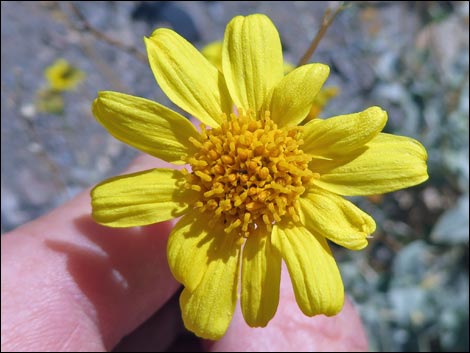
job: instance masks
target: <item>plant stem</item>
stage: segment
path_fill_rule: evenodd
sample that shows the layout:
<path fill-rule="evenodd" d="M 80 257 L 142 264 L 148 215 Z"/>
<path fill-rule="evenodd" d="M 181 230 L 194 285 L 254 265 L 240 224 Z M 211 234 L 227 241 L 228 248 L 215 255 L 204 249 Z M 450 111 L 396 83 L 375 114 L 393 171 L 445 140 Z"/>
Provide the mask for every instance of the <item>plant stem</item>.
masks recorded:
<path fill-rule="evenodd" d="M 319 29 L 311 43 L 309 47 L 299 61 L 297 65 L 298 66 L 307 64 L 309 60 L 312 56 L 321 40 L 324 36 L 327 30 L 331 25 L 338 14 L 346 8 L 345 4 L 343 3 L 335 9 L 333 13 L 329 7 L 324 14 L 322 19 L 322 23 Z"/>
<path fill-rule="evenodd" d="M 135 47 L 131 45 L 128 45 L 114 38 L 113 38 L 102 32 L 90 24 L 85 17 L 72 1 L 67 4 L 69 7 L 80 22 L 83 28 L 83 30 L 89 32 L 97 38 L 113 46 L 115 46 L 125 51 L 134 56 L 145 63 L 147 63 L 147 56 L 140 51 Z"/>

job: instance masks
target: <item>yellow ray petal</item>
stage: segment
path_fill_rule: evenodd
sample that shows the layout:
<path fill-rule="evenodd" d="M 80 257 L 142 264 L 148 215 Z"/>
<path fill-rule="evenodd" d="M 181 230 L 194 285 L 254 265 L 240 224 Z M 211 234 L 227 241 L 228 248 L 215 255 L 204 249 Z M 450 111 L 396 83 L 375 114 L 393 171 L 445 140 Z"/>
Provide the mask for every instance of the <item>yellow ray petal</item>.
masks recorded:
<path fill-rule="evenodd" d="M 216 237 L 226 236 L 223 230 L 223 226 L 211 228 L 208 226 L 210 219 L 206 214 L 202 214 L 198 211 L 189 211 L 175 226 L 172 231 L 168 241 L 167 252 L 170 268 L 175 278 L 185 286 L 190 291 L 194 291 L 199 284 L 205 273 L 209 265 L 209 250 L 214 244 Z"/>
<path fill-rule="evenodd" d="M 385 193 L 419 184 L 428 179 L 426 160 L 427 154 L 423 146 L 416 140 L 406 137 L 380 133 L 377 137 L 365 145 L 366 149 L 364 153 L 347 158 L 332 161 L 322 160 L 316 160 L 310 168 L 322 176 L 314 181 L 320 187 L 337 194 L 350 196 L 361 195 L 372 195 Z"/>
<path fill-rule="evenodd" d="M 246 111 L 250 110 L 256 113 L 263 105 L 270 91 L 283 78 L 283 60 L 281 42 L 276 28 L 269 18 L 264 15 L 256 14 L 245 17 L 241 16 L 234 17 L 227 26 L 224 39 L 222 57 L 222 66 L 228 89 L 236 106 Z"/>
<path fill-rule="evenodd" d="M 316 96 L 329 75 L 329 66 L 322 64 L 309 64 L 297 68 L 284 77 L 275 87 L 272 94 L 270 106 L 271 117 L 280 127 L 285 126 L 294 126 L 301 122 L 308 115 Z"/>
<path fill-rule="evenodd" d="M 350 202 L 339 196 L 312 186 L 303 196 L 300 200 L 303 222 L 306 228 L 314 234 L 323 236 L 340 245 L 353 250 L 359 250 L 367 246 L 367 241 L 366 237 L 375 231 L 376 226 L 373 219 Z"/>
<path fill-rule="evenodd" d="M 183 158 L 196 152 L 194 146 L 188 141 L 190 137 L 199 139 L 199 133 L 187 119 L 173 111 L 155 102 L 142 98 L 116 92 L 102 91 L 95 100 L 92 107 L 93 113 L 97 120 L 117 139 L 151 155 L 171 163 L 184 164 Z"/>
<path fill-rule="evenodd" d="M 232 105 L 223 76 L 214 66 L 207 61 L 202 54 L 187 41 L 172 30 L 162 28 L 155 31 L 150 38 L 145 39 L 150 65 L 156 79 L 159 85 L 165 93 L 175 104 L 207 125 L 214 127 L 218 126 L 223 119 L 222 113 L 228 114 L 232 113 Z"/>
<path fill-rule="evenodd" d="M 378 107 L 371 107 L 361 112 L 357 113 L 333 117 L 325 120 L 321 119 L 314 119 L 304 126 L 303 133 L 304 143 L 301 148 L 307 153 L 325 158 L 334 158 L 347 155 L 349 153 L 363 146 L 377 136 L 384 127 L 387 120 L 387 113 Z"/>
<path fill-rule="evenodd" d="M 193 332 L 198 336 L 203 338 L 215 340 L 220 339 L 226 331 L 231 321 L 234 312 L 237 299 L 237 294 L 240 252 L 240 247 L 237 243 L 237 237 L 225 234 L 220 234 L 209 248 L 207 269 L 197 288 L 192 292 L 186 287 L 180 297 L 180 302 L 183 320 L 185 327 Z"/>
<path fill-rule="evenodd" d="M 273 244 L 279 249 L 285 262 L 286 262 L 293 286 L 296 300 L 303 313 L 309 316 L 320 314 L 324 314 L 330 316 L 337 314 L 341 309 L 344 303 L 344 290 L 342 280 L 338 268 L 327 243 L 323 237 L 319 237 L 312 235 L 305 227 L 284 227 L 277 225 L 273 229 L 272 237 Z"/>
<path fill-rule="evenodd" d="M 93 188 L 91 192 L 92 202 L 92 216 L 98 223 L 113 227 L 128 227 L 146 225 L 171 219 L 180 216 L 188 207 L 188 203 L 192 202 L 197 194 L 192 191 L 184 189 L 181 184 L 185 182 L 185 178 L 181 172 L 168 169 L 155 169 L 116 177 L 104 181 Z"/>
<path fill-rule="evenodd" d="M 273 317 L 277 309 L 279 298 L 280 279 L 281 269 L 281 257 L 277 249 L 272 246 L 270 236 L 259 234 L 252 234 L 247 240 L 243 249 L 242 266 L 241 303 L 242 312 L 246 322 L 252 327 L 264 327 Z"/>

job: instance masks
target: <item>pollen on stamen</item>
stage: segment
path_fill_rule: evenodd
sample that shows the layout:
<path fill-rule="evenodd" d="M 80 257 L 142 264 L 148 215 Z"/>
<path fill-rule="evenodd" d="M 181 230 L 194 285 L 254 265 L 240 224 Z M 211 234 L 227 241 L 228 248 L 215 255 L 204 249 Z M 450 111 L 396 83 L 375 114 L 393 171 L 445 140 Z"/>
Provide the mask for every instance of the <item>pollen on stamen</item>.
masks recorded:
<path fill-rule="evenodd" d="M 236 232 L 242 237 L 247 237 L 264 228 L 269 233 L 273 225 L 287 217 L 294 222 L 300 222 L 298 199 L 312 180 L 319 177 L 308 168 L 311 157 L 303 152 L 299 147 L 303 142 L 296 127 L 290 128 L 279 128 L 270 118 L 270 114 L 267 110 L 260 120 L 255 120 L 252 113 L 239 111 L 239 116 L 232 115 L 224 119 L 219 127 L 208 129 L 202 124 L 200 139 L 189 138 L 191 142 L 198 151 L 186 161 L 191 165 L 192 172 L 185 172 L 187 187 L 200 193 L 200 198 L 193 206 L 204 213 L 208 212 L 212 215 L 210 224 L 221 222 L 224 226 L 224 232 L 229 233 Z"/>

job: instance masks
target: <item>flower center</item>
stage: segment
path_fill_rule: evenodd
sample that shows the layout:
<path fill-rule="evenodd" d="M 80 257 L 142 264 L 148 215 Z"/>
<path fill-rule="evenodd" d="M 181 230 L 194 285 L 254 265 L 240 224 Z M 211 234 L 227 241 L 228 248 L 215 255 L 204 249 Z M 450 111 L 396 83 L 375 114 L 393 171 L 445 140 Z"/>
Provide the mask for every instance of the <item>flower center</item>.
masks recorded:
<path fill-rule="evenodd" d="M 233 114 L 217 128 L 207 129 L 201 125 L 201 140 L 190 139 L 199 150 L 193 157 L 187 158 L 193 172 L 187 174 L 188 187 L 201 193 L 199 201 L 194 206 L 202 212 L 210 212 L 213 223 L 223 221 L 226 234 L 236 230 L 246 238 L 257 228 L 264 227 L 270 232 L 273 224 L 288 216 L 295 222 L 299 221 L 298 208 L 298 197 L 305 191 L 305 187 L 312 179 L 314 174 L 307 168 L 311 158 L 298 147 L 304 142 L 300 138 L 299 128 L 280 128 L 271 120 L 269 110 L 261 120 L 255 120 L 249 116 L 242 114 L 238 117 Z"/>

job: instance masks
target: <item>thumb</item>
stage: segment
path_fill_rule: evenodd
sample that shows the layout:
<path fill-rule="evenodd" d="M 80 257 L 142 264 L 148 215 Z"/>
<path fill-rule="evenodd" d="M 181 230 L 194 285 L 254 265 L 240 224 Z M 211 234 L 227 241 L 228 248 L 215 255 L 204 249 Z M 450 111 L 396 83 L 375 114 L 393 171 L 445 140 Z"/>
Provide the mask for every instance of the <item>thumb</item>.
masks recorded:
<path fill-rule="evenodd" d="M 1 313 L 2 350 L 65 351 L 87 350 L 98 351 L 111 348 L 125 335 L 137 327 L 163 305 L 179 287 L 169 271 L 166 256 L 166 239 L 173 225 L 168 221 L 149 226 L 124 229 L 116 229 L 100 226 L 91 219 L 90 197 L 88 189 L 70 201 L 37 220 L 28 223 L 1 237 L 2 253 L 1 260 L 2 290 Z M 140 156 L 127 172 L 168 166 L 154 158 Z"/>

